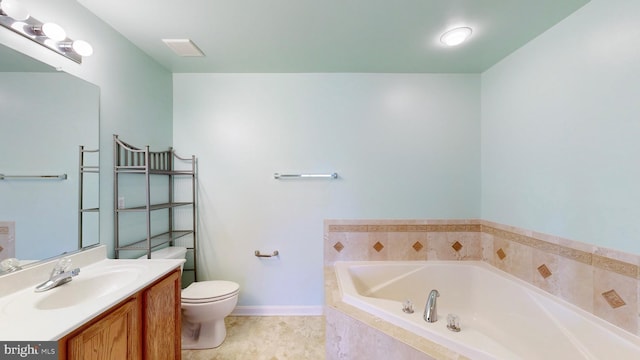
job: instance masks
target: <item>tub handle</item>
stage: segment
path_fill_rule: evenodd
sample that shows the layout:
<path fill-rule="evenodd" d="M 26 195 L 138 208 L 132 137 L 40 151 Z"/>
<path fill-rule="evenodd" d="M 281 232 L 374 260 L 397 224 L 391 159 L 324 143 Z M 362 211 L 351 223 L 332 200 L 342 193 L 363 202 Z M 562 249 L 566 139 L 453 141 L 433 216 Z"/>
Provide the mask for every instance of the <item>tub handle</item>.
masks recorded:
<path fill-rule="evenodd" d="M 277 250 L 273 251 L 273 253 L 271 254 L 261 254 L 259 250 L 255 250 L 254 254 L 256 257 L 263 258 L 267 258 L 279 256 L 279 251 Z"/>

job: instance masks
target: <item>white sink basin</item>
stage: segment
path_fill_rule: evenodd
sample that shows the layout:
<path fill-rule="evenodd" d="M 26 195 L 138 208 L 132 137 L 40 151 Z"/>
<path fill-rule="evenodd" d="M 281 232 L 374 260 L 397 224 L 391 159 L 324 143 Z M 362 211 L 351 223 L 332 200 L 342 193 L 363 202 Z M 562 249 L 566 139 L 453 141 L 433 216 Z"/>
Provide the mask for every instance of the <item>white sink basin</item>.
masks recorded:
<path fill-rule="evenodd" d="M 171 260 L 167 259 L 149 260 L 126 259 L 118 260 L 102 258 L 82 263 L 96 254 L 102 256 L 106 251 L 101 247 L 97 250 L 90 250 L 76 256 L 72 261 L 80 267 L 80 273 L 67 283 L 43 292 L 35 292 L 35 287 L 46 280 L 54 265 L 53 263 L 45 264 L 13 274 L 5 275 L 0 283 L 0 288 L 5 289 L 5 283 L 11 285 L 12 292 L 0 292 L 0 324 L 12 324 L 0 328 L 0 339 L 8 341 L 29 339 L 42 340 L 57 340 L 149 285 L 171 271 L 176 271 L 184 260 Z"/>
<path fill-rule="evenodd" d="M 85 275 L 81 272 L 69 282 L 43 293 L 43 296 L 34 304 L 36 309 L 45 310 L 58 309 L 73 306 L 108 295 L 119 289 L 120 289 L 137 280 L 141 271 L 139 267 L 113 267 L 102 272 Z"/>

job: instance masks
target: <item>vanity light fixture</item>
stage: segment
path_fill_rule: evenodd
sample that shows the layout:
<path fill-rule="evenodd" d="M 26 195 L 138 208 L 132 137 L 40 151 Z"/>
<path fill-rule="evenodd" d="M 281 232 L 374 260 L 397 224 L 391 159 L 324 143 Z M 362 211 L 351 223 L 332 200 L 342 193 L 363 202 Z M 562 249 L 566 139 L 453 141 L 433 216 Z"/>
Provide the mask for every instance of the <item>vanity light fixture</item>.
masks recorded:
<path fill-rule="evenodd" d="M 57 24 L 49 22 L 45 23 L 38 20 L 30 16 L 29 12 L 24 8 L 15 0 L 0 0 L 0 25 L 47 48 L 80 64 L 83 57 L 89 56 L 93 53 L 93 49 L 90 44 L 82 40 L 73 40 L 67 37 L 65 30 Z"/>
<path fill-rule="evenodd" d="M 468 27 L 459 27 L 447 31 L 441 36 L 440 41 L 444 44 L 448 46 L 456 46 L 464 42 L 470 37 L 472 33 L 472 29 Z"/>
<path fill-rule="evenodd" d="M 0 4 L 0 10 L 2 15 L 7 16 L 19 21 L 24 21 L 30 17 L 28 10 L 22 6 L 15 0 L 3 0 Z"/>

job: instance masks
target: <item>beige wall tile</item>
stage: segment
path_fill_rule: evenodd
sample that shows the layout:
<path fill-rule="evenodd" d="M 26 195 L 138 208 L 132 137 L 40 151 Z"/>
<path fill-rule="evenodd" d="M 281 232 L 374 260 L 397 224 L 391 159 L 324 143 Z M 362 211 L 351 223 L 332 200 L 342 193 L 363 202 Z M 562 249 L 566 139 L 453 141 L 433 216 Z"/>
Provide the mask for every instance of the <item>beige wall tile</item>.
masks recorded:
<path fill-rule="evenodd" d="M 458 252 L 462 254 L 462 260 L 482 260 L 483 249 L 481 239 L 481 232 L 466 232 L 464 233 L 459 233 L 454 235 L 457 239 L 464 247 Z"/>
<path fill-rule="evenodd" d="M 593 312 L 593 286 L 594 282 L 593 275 L 593 266 L 561 256 L 558 259 L 558 277 L 557 281 L 558 291 L 558 296 L 563 299 L 589 312 Z"/>
<path fill-rule="evenodd" d="M 323 250 L 324 256 L 323 260 L 325 265 L 329 265 L 334 263 L 340 256 L 340 252 L 335 250 L 334 245 L 339 242 L 344 245 L 346 237 L 346 233 L 325 232 L 324 239 L 324 243 Z"/>
<path fill-rule="evenodd" d="M 494 258 L 496 256 L 494 246 L 494 236 L 483 232 L 480 234 L 481 238 L 482 254 L 482 261 L 486 262 L 493 266 L 496 266 Z"/>
<path fill-rule="evenodd" d="M 449 233 L 445 232 L 439 232 L 435 233 L 427 233 L 428 241 L 427 260 L 459 260 L 460 256 L 452 247 L 452 245 L 455 241 L 449 239 Z"/>
<path fill-rule="evenodd" d="M 423 353 L 367 325 L 331 308 L 327 308 L 326 315 L 326 360 L 362 359 L 386 359 L 421 360 L 433 360 L 434 358 Z"/>
<path fill-rule="evenodd" d="M 598 268 L 594 268 L 594 288 L 593 295 L 594 309 L 593 313 L 598 316 L 634 334 L 638 333 L 638 283 L 637 279 L 622 275 L 609 271 Z M 602 294 L 613 289 L 622 299 L 626 304 L 616 308 L 614 308 L 610 305 Z"/>
<path fill-rule="evenodd" d="M 428 243 L 427 260 L 481 260 L 482 256 L 482 247 L 479 233 L 463 232 L 427 232 Z M 454 248 L 456 241 L 461 246 L 457 252 Z"/>
<path fill-rule="evenodd" d="M 559 266 L 559 255 L 549 253 L 535 249 L 532 251 L 532 265 L 534 269 L 533 274 L 533 284 L 539 288 L 544 290 L 553 295 L 558 295 L 559 291 L 559 279 L 560 275 Z M 544 265 L 551 275 L 544 277 L 538 269 L 538 268 Z"/>
<path fill-rule="evenodd" d="M 388 250 L 388 259 L 401 261 L 404 260 L 426 260 L 427 238 L 427 234 L 423 232 L 396 232 L 388 234 L 388 241 L 389 245 Z M 417 241 L 420 245 L 414 247 Z"/>
<path fill-rule="evenodd" d="M 387 232 L 370 232 L 368 242 L 366 249 L 368 255 L 368 259 L 372 261 L 379 261 L 388 260 L 390 244 L 389 246 L 389 236 Z M 383 246 L 380 247 L 376 246 L 377 242 L 378 243 Z M 381 250 L 376 250 L 376 247 Z"/>
<path fill-rule="evenodd" d="M 428 234 L 425 232 L 414 232 L 408 234 L 409 238 L 409 242 L 413 248 L 415 244 L 417 249 L 419 246 L 415 243 L 419 242 L 422 247 L 417 250 L 415 254 L 417 260 L 427 260 L 428 238 Z"/>
<path fill-rule="evenodd" d="M 497 237 L 494 237 L 494 261 L 496 267 L 521 279 L 530 283 L 533 283 L 533 250 L 531 247 Z M 506 256 L 501 260 L 497 254 L 499 248 L 503 250 Z"/>
<path fill-rule="evenodd" d="M 329 241 L 325 245 L 325 256 L 329 257 L 325 259 L 325 264 L 332 264 L 336 261 L 347 261 L 351 260 L 356 261 L 360 261 L 369 260 L 369 233 L 365 232 L 331 232 L 328 237 Z M 337 241 L 341 243 L 343 247 L 341 251 L 337 252 L 334 246 Z"/>

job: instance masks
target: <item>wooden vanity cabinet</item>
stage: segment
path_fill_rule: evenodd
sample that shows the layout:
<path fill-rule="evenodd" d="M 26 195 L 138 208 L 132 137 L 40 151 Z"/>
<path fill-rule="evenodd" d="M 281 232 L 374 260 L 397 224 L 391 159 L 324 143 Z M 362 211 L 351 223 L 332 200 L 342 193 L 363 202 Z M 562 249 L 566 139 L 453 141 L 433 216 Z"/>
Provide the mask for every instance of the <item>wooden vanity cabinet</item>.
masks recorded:
<path fill-rule="evenodd" d="M 110 312 L 99 320 L 90 325 L 76 335 L 67 340 L 67 359 L 140 359 L 139 311 L 138 298 L 134 296 Z"/>
<path fill-rule="evenodd" d="M 171 275 L 159 281 L 144 291 L 142 300 L 142 314 L 143 320 L 142 325 L 143 353 L 145 359 L 161 360 L 181 359 L 181 273 L 179 269 Z"/>
<path fill-rule="evenodd" d="M 180 269 L 173 272 L 137 293 L 100 315 L 59 341 L 59 359 L 81 360 L 94 359 L 109 359 L 118 360 L 131 359 L 170 360 L 181 359 Z"/>

